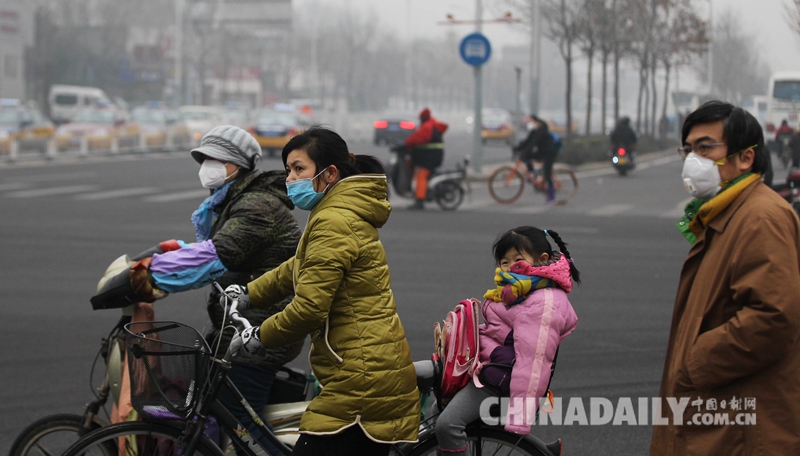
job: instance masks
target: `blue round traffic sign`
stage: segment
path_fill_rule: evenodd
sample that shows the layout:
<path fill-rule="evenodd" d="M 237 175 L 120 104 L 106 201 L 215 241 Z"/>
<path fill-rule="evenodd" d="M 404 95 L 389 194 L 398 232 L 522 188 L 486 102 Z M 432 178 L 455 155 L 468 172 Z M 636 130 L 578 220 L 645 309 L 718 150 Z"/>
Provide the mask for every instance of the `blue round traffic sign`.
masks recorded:
<path fill-rule="evenodd" d="M 484 64 L 488 61 L 491 54 L 491 46 L 487 38 L 482 34 L 478 32 L 475 32 L 463 38 L 460 45 L 460 54 L 463 60 L 468 64 L 472 66 L 480 66 Z"/>

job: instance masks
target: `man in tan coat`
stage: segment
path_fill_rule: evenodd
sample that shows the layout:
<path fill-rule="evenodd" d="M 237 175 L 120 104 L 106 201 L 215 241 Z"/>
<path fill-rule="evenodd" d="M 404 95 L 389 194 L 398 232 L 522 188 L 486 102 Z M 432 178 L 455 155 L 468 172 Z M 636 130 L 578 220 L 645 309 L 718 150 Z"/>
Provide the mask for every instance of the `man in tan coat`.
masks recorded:
<path fill-rule="evenodd" d="M 741 108 L 717 101 L 706 103 L 686 118 L 682 131 L 683 152 L 687 154 L 682 179 L 693 197 L 677 227 L 692 245 L 681 272 L 660 391 L 662 414 L 670 424 L 654 426 L 650 455 L 800 455 L 800 283 L 800 221 L 790 206 L 760 180 L 768 165 L 762 130 L 754 117 Z M 670 396 L 686 406 L 670 408 L 666 401 Z"/>

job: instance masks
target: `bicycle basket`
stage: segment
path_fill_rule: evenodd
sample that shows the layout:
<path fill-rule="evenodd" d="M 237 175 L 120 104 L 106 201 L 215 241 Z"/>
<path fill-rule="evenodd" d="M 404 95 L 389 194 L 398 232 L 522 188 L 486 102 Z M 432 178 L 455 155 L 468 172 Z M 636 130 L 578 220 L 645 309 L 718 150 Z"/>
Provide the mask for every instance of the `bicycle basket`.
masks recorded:
<path fill-rule="evenodd" d="M 176 322 L 162 321 L 164 322 L 138 322 L 125 324 L 127 354 L 130 377 L 131 397 L 133 408 L 145 417 L 161 419 L 185 419 L 193 414 L 199 392 L 203 386 L 209 366 L 210 349 L 202 336 L 192 327 Z"/>

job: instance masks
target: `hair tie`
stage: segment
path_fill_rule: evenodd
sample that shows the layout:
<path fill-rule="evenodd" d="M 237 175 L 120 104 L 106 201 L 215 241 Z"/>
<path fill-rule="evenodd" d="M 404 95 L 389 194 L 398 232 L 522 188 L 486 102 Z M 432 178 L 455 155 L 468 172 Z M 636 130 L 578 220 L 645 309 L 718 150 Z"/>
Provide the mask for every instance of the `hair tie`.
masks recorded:
<path fill-rule="evenodd" d="M 543 231 L 545 235 L 545 236 L 549 236 L 549 234 L 547 230 L 543 230 Z"/>
<path fill-rule="evenodd" d="M 573 258 L 569 258 L 567 259 L 568 263 L 574 263 L 574 259 Z"/>
<path fill-rule="evenodd" d="M 356 163 L 356 156 L 352 153 L 349 154 L 349 155 L 351 163 L 354 164 Z"/>

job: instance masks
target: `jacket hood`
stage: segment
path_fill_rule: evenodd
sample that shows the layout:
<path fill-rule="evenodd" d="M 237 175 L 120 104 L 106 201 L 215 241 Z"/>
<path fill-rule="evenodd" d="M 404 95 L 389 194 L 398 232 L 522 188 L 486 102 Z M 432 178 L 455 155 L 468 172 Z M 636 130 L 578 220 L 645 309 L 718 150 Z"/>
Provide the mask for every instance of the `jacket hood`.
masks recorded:
<path fill-rule="evenodd" d="M 285 183 L 286 179 L 286 175 L 285 171 L 277 170 L 265 171 L 256 169 L 245 173 L 240 176 L 235 180 L 228 193 L 225 204 L 237 196 L 245 191 L 260 191 L 272 194 L 284 203 L 289 209 L 293 209 L 294 205 L 288 196 Z M 242 167 L 239 172 L 245 171 Z"/>
<path fill-rule="evenodd" d="M 320 201 L 313 210 L 311 216 L 320 210 L 332 208 L 349 211 L 377 228 L 381 227 L 387 222 L 392 208 L 387 198 L 388 185 L 386 176 L 382 174 L 359 174 L 341 180 L 334 185 Z"/>
<path fill-rule="evenodd" d="M 510 272 L 517 274 L 532 276 L 537 276 L 553 280 L 556 284 L 566 292 L 569 293 L 573 287 L 569 263 L 566 257 L 560 252 L 556 252 L 548 261 L 541 265 L 537 266 L 528 265 L 521 262 L 512 265 Z"/>

